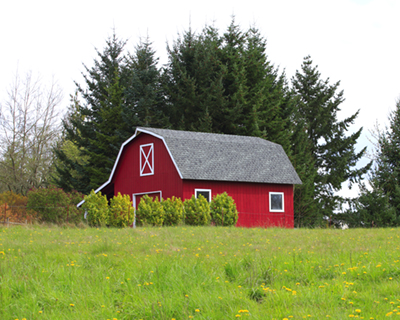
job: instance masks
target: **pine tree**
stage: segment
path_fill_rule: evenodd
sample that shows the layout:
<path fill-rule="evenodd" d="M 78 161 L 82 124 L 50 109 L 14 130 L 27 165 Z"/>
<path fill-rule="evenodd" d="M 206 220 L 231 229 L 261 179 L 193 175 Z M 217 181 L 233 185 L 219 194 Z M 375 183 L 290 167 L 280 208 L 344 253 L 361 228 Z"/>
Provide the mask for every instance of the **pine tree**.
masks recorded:
<path fill-rule="evenodd" d="M 76 83 L 78 96 L 74 97 L 70 113 L 64 121 L 64 138 L 56 152 L 59 160 L 55 180 L 57 185 L 67 190 L 74 189 L 84 193 L 97 188 L 107 181 L 122 143 L 134 133 L 137 126 L 147 126 L 162 127 L 168 125 L 164 113 L 164 95 L 160 78 L 160 71 L 157 67 L 157 59 L 148 39 L 137 46 L 134 55 L 124 55 L 124 49 L 126 42 L 118 39 L 115 34 L 106 41 L 106 46 L 102 53 L 97 51 L 98 56 L 92 68 L 85 67 L 84 77 L 85 81 L 84 86 Z"/>
<path fill-rule="evenodd" d="M 163 89 L 160 71 L 157 66 L 159 60 L 155 56 L 155 52 L 152 48 L 148 37 L 145 41 L 136 46 L 134 55 L 128 54 L 127 60 L 128 78 L 129 79 L 126 85 L 125 98 L 127 102 L 123 107 L 122 116 L 125 123 L 126 132 L 120 132 L 125 137 L 130 136 L 134 133 L 137 126 L 154 127 L 158 128 L 167 126 L 168 122 L 165 113 L 165 95 Z"/>
<path fill-rule="evenodd" d="M 311 143 L 311 152 L 314 157 L 315 167 L 318 173 L 315 180 L 315 193 L 321 213 L 326 216 L 331 215 L 334 209 L 338 208 L 340 198 L 336 196 L 335 192 L 341 189 L 341 184 L 346 181 L 353 183 L 360 181 L 361 177 L 367 172 L 371 165 L 356 169 L 356 165 L 365 152 L 366 148 L 357 153 L 354 148 L 363 128 L 346 137 L 346 133 L 357 118 L 358 112 L 340 122 L 337 117 L 341 104 L 344 100 L 343 91 L 337 92 L 340 82 L 330 85 L 328 79 L 324 81 L 320 79 L 320 74 L 316 67 L 312 67 L 312 59 L 308 56 L 304 59 L 301 72 L 297 71 L 292 80 L 294 93 L 298 97 L 296 106 L 300 120 L 304 121 L 309 139 Z"/>
<path fill-rule="evenodd" d="M 97 188 L 107 180 L 122 142 L 127 138 L 117 134 L 123 130 L 122 111 L 124 100 L 124 85 L 127 80 L 127 70 L 124 63 L 123 53 L 125 42 L 118 39 L 115 34 L 105 42 L 107 44 L 103 52 L 97 51 L 98 57 L 92 68 L 85 67 L 86 73 L 83 74 L 85 81 L 84 87 L 77 83 L 77 91 L 83 101 L 76 105 L 77 110 L 74 115 L 64 122 L 65 140 L 73 143 L 79 152 L 80 157 L 86 159 L 83 163 L 77 159 L 71 159 L 64 150 L 60 149 L 56 152 L 60 161 L 62 161 L 57 170 L 60 178 L 56 180 L 57 184 L 67 189 L 75 189 L 84 193 Z M 75 172 L 73 177 L 71 170 Z"/>
<path fill-rule="evenodd" d="M 169 120 L 173 128 L 194 131 L 217 132 L 223 132 L 220 128 L 219 120 L 222 120 L 219 115 L 226 103 L 222 83 L 223 75 L 226 73 L 225 68 L 221 63 L 219 56 L 221 41 L 218 37 L 217 31 L 210 27 L 206 27 L 200 35 L 193 33 L 191 29 L 186 32 L 173 43 L 172 47 L 167 47 L 169 57 L 169 61 L 164 73 L 163 80 L 168 102 L 168 110 Z"/>
<path fill-rule="evenodd" d="M 315 200 L 315 182 L 317 175 L 317 169 L 315 166 L 315 160 L 312 151 L 312 145 L 307 132 L 307 126 L 304 120 L 299 116 L 294 115 L 292 119 L 292 146 L 290 158 L 293 165 L 302 182 L 302 185 L 295 185 L 294 190 L 294 222 L 296 227 L 319 225 L 322 223 L 322 217 L 319 212 L 317 204 Z M 296 99 L 291 101 L 294 105 Z M 299 110 L 294 110 L 295 112 Z"/>
<path fill-rule="evenodd" d="M 52 175 L 53 183 L 67 192 L 71 192 L 72 190 L 77 188 L 78 183 L 85 181 L 84 177 L 78 173 L 79 169 L 87 163 L 87 157 L 80 155 L 80 148 L 76 145 L 76 141 L 74 141 L 67 139 L 67 131 L 64 129 L 59 141 L 53 151 L 56 156 L 55 166 L 56 172 Z M 67 127 L 74 131 L 73 135 L 78 137 L 79 133 L 72 126 L 71 122 L 74 118 L 82 116 L 79 113 L 79 107 L 80 103 L 77 90 L 70 98 L 71 103 L 67 113 L 63 120 L 63 128 Z M 71 139 L 71 134 L 68 135 Z"/>
<path fill-rule="evenodd" d="M 290 139 L 291 134 L 290 125 L 290 98 L 284 74 L 280 75 L 267 58 L 266 51 L 266 41 L 262 38 L 257 29 L 253 28 L 246 32 L 242 31 L 233 19 L 231 23 L 224 34 L 220 35 L 215 28 L 206 27 L 199 36 L 190 30 L 176 40 L 171 48 L 168 48 L 169 60 L 164 76 L 168 102 L 169 116 L 172 128 L 179 129 L 254 136 L 258 136 L 283 145 L 284 149 L 290 154 Z"/>
<path fill-rule="evenodd" d="M 247 97 L 249 88 L 246 80 L 246 67 L 245 54 L 246 36 L 235 23 L 233 18 L 231 23 L 227 30 L 222 37 L 223 43 L 221 50 L 221 62 L 226 68 L 226 74 L 223 79 L 223 84 L 224 94 L 227 98 L 227 104 L 221 107 L 221 115 L 219 121 L 222 133 L 237 134 L 245 135 L 247 130 L 245 118 L 244 114 L 246 113 L 248 105 Z M 252 117 L 258 117 L 253 113 Z"/>
<path fill-rule="evenodd" d="M 290 155 L 291 151 L 291 116 L 293 112 L 293 108 L 291 102 L 291 98 L 284 72 L 280 76 L 277 70 L 268 59 L 266 53 L 266 41 L 262 37 L 256 28 L 250 28 L 246 34 L 246 38 L 244 56 L 247 92 L 246 99 L 246 105 L 243 113 L 245 130 L 242 134 L 253 136 L 259 136 L 282 145 L 287 154 Z"/>
<path fill-rule="evenodd" d="M 389 208 L 387 213 L 380 212 L 379 218 L 375 215 L 372 216 L 376 226 L 379 226 L 378 221 L 380 222 L 380 226 L 396 226 L 400 225 L 400 137 L 400 100 L 398 100 L 394 111 L 389 115 L 389 126 L 385 130 L 376 132 L 376 136 L 377 140 L 375 154 L 375 162 L 369 178 L 372 191 L 365 188 L 361 188 L 361 193 L 357 203 L 359 204 L 356 211 L 357 213 L 366 211 L 368 208 L 375 207 L 386 201 L 386 205 L 381 208 Z M 389 209 L 393 211 L 393 215 L 390 215 Z"/>

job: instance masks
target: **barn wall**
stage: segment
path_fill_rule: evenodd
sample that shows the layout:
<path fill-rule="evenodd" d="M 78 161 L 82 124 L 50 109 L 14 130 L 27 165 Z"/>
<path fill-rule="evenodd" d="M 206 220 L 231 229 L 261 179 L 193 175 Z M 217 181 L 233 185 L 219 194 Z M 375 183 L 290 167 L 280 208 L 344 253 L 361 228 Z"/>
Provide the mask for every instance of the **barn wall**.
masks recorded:
<path fill-rule="evenodd" d="M 119 191 L 122 194 L 129 194 L 132 199 L 132 194 L 158 191 L 162 190 L 162 197 L 165 199 L 173 196 L 182 197 L 182 181 L 174 165 L 162 140 L 147 134 L 142 133 L 126 146 L 123 153 L 120 158 L 119 163 L 114 176 L 114 191 L 116 195 Z M 154 143 L 154 175 L 140 176 L 140 145 L 150 144 L 148 143 Z"/>
<path fill-rule="evenodd" d="M 193 195 L 196 189 L 211 189 L 212 197 L 217 194 L 227 192 L 235 201 L 239 214 L 237 226 L 249 227 L 258 226 L 278 226 L 282 227 L 293 228 L 294 224 L 293 211 L 293 185 L 270 184 L 252 183 L 230 182 L 199 181 L 191 180 L 184 180 L 183 193 L 183 198 L 188 199 Z M 284 192 L 284 212 L 269 212 L 269 192 Z"/>
<path fill-rule="evenodd" d="M 258 226 L 281 226 L 289 228 L 293 228 L 294 224 L 293 213 L 293 185 L 251 183 L 207 181 L 182 180 L 179 175 L 162 140 L 147 134 L 142 133 L 126 146 L 121 156 L 113 178 L 114 188 L 115 195 L 119 192 L 130 195 L 131 199 L 133 194 L 139 194 L 161 191 L 164 199 L 174 196 L 184 199 L 190 198 L 194 193 L 196 189 L 211 189 L 213 196 L 220 193 L 227 192 L 235 201 L 239 214 L 239 218 L 237 226 L 249 227 Z M 140 146 L 150 143 L 154 143 L 154 175 L 140 176 Z M 285 212 L 269 212 L 269 192 L 283 192 Z M 135 200 L 140 200 L 140 196 L 138 195 Z"/>

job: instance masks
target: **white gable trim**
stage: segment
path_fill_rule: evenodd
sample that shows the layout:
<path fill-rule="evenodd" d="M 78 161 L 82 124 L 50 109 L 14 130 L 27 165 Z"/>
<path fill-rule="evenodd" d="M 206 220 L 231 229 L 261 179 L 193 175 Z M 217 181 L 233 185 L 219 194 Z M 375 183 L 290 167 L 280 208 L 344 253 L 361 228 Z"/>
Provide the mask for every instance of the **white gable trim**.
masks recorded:
<path fill-rule="evenodd" d="M 163 137 L 154 133 L 153 132 L 142 129 L 138 130 L 137 128 L 136 131 L 135 136 L 136 136 L 138 131 L 151 135 L 162 140 L 166 148 L 171 159 L 172 160 L 175 167 L 181 179 L 183 179 L 183 177 L 175 161 L 175 160 L 172 155 L 168 146 Z"/>
<path fill-rule="evenodd" d="M 128 144 L 134 139 L 141 133 L 145 133 L 153 136 L 162 140 L 175 167 L 181 179 L 183 179 L 183 177 L 170 151 L 170 150 L 163 137 L 152 132 L 147 130 L 141 129 L 136 128 L 135 134 L 128 139 L 122 144 L 115 162 L 111 173 L 109 178 L 108 181 L 95 190 L 95 194 L 96 193 L 100 191 L 111 182 L 116 170 L 118 164 L 122 153 L 126 145 Z M 84 202 L 84 200 L 82 200 L 77 206 L 81 206 Z"/>

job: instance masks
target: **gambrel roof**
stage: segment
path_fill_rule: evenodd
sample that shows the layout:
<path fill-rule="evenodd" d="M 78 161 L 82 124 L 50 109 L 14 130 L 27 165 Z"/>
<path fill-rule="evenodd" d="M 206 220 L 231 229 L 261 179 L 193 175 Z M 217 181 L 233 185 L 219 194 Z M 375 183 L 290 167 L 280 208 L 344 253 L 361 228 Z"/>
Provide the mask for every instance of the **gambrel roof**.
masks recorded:
<path fill-rule="evenodd" d="M 138 127 L 133 138 L 143 133 L 155 136 L 163 140 L 182 179 L 221 181 L 290 184 L 301 184 L 301 181 L 282 147 L 278 144 L 256 137 L 196 132 L 149 128 Z"/>

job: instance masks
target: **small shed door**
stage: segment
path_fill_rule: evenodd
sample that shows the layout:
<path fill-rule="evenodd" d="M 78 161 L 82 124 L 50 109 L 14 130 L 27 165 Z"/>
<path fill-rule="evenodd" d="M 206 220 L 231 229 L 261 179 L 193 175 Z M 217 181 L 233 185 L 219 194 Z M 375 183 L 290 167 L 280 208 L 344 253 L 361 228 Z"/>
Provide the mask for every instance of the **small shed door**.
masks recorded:
<path fill-rule="evenodd" d="M 157 198 L 160 202 L 161 196 L 161 191 L 154 191 L 156 192 L 143 193 L 137 194 L 133 194 L 133 198 L 132 196 L 133 201 L 133 205 L 135 208 L 136 210 L 138 207 L 138 205 L 143 197 L 144 196 L 146 195 L 154 199 Z"/>

